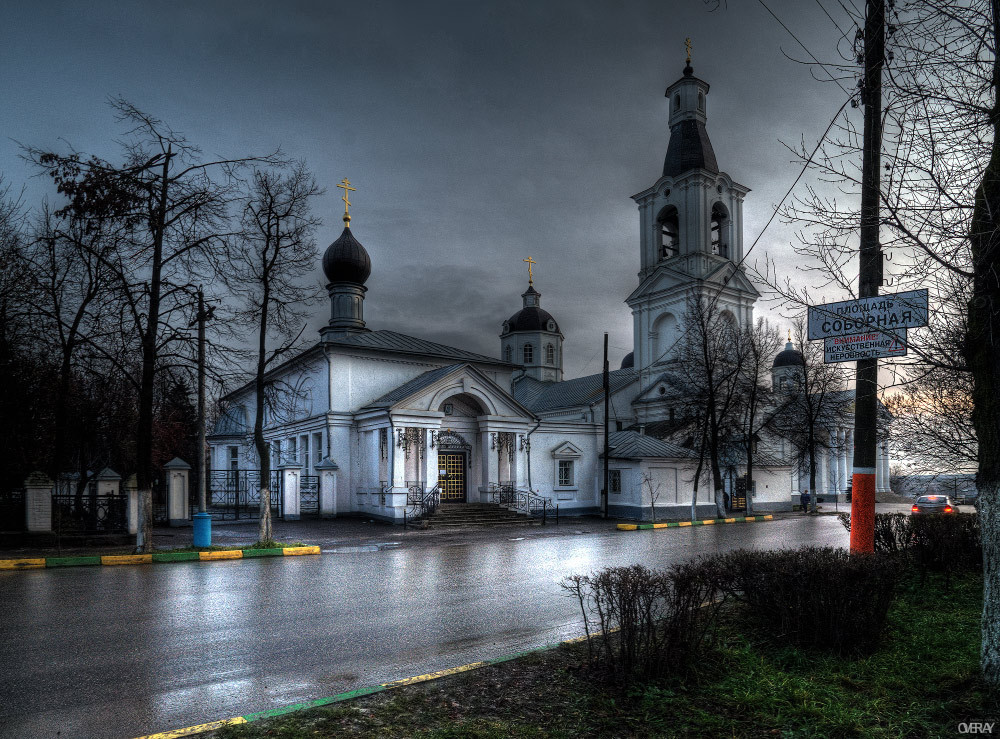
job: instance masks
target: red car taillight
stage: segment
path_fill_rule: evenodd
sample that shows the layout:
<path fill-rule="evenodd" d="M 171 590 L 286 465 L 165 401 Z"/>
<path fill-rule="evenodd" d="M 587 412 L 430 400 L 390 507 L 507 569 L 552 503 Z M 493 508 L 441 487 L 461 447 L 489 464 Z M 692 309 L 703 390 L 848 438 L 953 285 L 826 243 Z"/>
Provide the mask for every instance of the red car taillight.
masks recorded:
<path fill-rule="evenodd" d="M 911 513 L 917 513 L 920 511 L 919 510 L 918 506 L 914 504 L 911 508 Z"/>
<path fill-rule="evenodd" d="M 953 513 L 954 509 L 950 506 L 945 506 L 944 510 L 942 511 L 945 513 Z"/>

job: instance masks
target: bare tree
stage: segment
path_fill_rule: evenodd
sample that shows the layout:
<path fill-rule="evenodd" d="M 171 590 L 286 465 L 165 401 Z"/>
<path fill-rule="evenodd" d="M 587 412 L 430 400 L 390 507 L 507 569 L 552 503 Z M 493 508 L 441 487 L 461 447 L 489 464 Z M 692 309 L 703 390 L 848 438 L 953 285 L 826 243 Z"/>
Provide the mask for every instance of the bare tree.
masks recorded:
<path fill-rule="evenodd" d="M 656 516 L 655 505 L 661 495 L 663 482 L 660 480 L 655 480 L 648 470 L 643 473 L 641 481 L 642 488 L 646 491 L 649 500 L 651 515 L 650 519 L 652 523 L 656 523 Z"/>
<path fill-rule="evenodd" d="M 253 173 L 251 190 L 244 204 L 241 229 L 232 252 L 232 271 L 226 281 L 242 301 L 236 318 L 243 324 L 254 328 L 256 335 L 254 385 L 255 410 L 253 428 L 253 442 L 258 461 L 260 480 L 260 514 L 259 541 L 266 542 L 273 540 L 270 503 L 270 450 L 264 436 L 265 417 L 269 407 L 274 416 L 275 392 L 268 392 L 268 371 L 298 347 L 307 316 L 304 308 L 319 299 L 318 285 L 308 287 L 303 280 L 318 262 L 314 233 L 319 221 L 311 212 L 312 201 L 322 193 L 303 162 L 298 162 L 287 172 L 257 169 Z"/>
<path fill-rule="evenodd" d="M 805 466 L 808 471 L 812 510 L 816 511 L 818 452 L 829 445 L 822 431 L 833 423 L 842 411 L 844 398 L 842 391 L 846 390 L 849 373 L 843 364 L 824 364 L 821 345 L 807 343 L 805 322 L 800 318 L 795 324 L 793 335 L 801 350 L 803 362 L 799 370 L 793 387 L 786 387 L 787 398 L 782 413 L 775 417 L 775 430 L 790 442 L 797 451 L 797 459 L 800 466 Z"/>
<path fill-rule="evenodd" d="M 119 251 L 107 262 L 117 280 L 126 318 L 139 336 L 141 364 L 138 386 L 137 460 L 136 464 L 141 516 L 137 547 L 144 552 L 152 551 L 153 423 L 156 373 L 168 365 L 171 358 L 188 362 L 172 351 L 176 343 L 190 338 L 178 327 L 190 309 L 192 281 L 201 273 L 212 272 L 214 248 L 223 247 L 228 230 L 229 207 L 239 184 L 236 174 L 240 167 L 252 162 L 271 161 L 274 157 L 202 161 L 200 150 L 170 128 L 121 98 L 112 102 L 119 121 L 128 127 L 123 164 L 117 166 L 93 156 L 86 159 L 76 152 L 64 155 L 29 148 L 27 156 L 47 171 L 70 204 L 56 215 L 72 212 L 98 223 L 111 221 L 128 230 L 128 248 Z"/>
<path fill-rule="evenodd" d="M 740 377 L 743 434 L 742 438 L 745 461 L 745 474 L 747 515 L 753 515 L 753 473 L 757 441 L 765 430 L 772 426 L 775 418 L 786 411 L 787 398 L 772 392 L 770 388 L 770 370 L 781 343 L 779 332 L 764 319 L 760 318 L 752 325 L 744 327 L 739 336 L 744 348 L 740 353 L 743 358 Z"/>
<path fill-rule="evenodd" d="M 681 408 L 686 428 L 699 438 L 703 438 L 713 484 L 714 500 L 719 518 L 727 515 L 722 469 L 725 452 L 739 436 L 741 377 L 745 347 L 740 340 L 740 327 L 733 316 L 719 307 L 716 299 L 706 296 L 690 301 L 684 317 L 685 331 L 672 373 L 676 401 Z"/>

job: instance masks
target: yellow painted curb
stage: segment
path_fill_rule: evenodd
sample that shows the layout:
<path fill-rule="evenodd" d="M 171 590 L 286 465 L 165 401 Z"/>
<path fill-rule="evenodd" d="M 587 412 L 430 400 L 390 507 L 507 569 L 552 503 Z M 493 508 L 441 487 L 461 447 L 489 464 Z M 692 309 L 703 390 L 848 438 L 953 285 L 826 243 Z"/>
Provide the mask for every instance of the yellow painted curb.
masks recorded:
<path fill-rule="evenodd" d="M 173 739 L 177 737 L 182 737 L 200 733 L 221 728 L 225 726 L 243 724 L 248 722 L 242 717 L 233 717 L 235 718 L 226 719 L 169 731 L 157 733 L 137 738 L 140 739 Z"/>
<path fill-rule="evenodd" d="M 320 546 L 303 546 L 301 547 L 292 547 L 284 548 L 283 551 L 284 556 L 294 556 L 303 555 L 320 554 Z"/>
<path fill-rule="evenodd" d="M 725 523 L 733 523 L 737 520 L 734 518 L 728 518 L 724 519 Z"/>
<path fill-rule="evenodd" d="M 637 525 L 633 524 L 617 524 L 617 528 L 620 530 L 631 531 L 637 530 Z"/>
<path fill-rule="evenodd" d="M 18 559 L 0 560 L 0 570 L 24 569 L 45 568 L 45 558 L 25 558 L 23 559 Z"/>
<path fill-rule="evenodd" d="M 240 550 L 225 550 L 221 551 L 215 551 L 199 552 L 199 559 L 202 561 L 216 560 L 239 559 L 243 558 L 243 552 Z"/>
<path fill-rule="evenodd" d="M 704 525 L 713 525 L 716 523 L 716 519 L 705 519 L 707 520 L 703 520 L 700 522 Z"/>
<path fill-rule="evenodd" d="M 768 514 L 768 515 L 763 516 L 763 520 L 773 520 L 773 515 Z"/>
<path fill-rule="evenodd" d="M 487 665 L 488 663 L 484 661 L 480 661 L 453 668 L 450 668 L 431 673 L 402 679 L 388 683 L 381 684 L 383 687 L 390 688 L 413 684 L 427 681 L 476 669 Z"/>
<path fill-rule="evenodd" d="M 665 523 L 654 523 L 653 526 L 654 529 L 667 528 L 667 524 Z"/>
<path fill-rule="evenodd" d="M 689 521 L 681 521 L 677 523 L 680 526 L 690 526 L 693 524 Z"/>
<path fill-rule="evenodd" d="M 101 561 L 102 565 L 118 565 L 139 564 L 152 563 L 152 554 L 140 554 L 138 555 L 107 555 L 101 556 Z"/>

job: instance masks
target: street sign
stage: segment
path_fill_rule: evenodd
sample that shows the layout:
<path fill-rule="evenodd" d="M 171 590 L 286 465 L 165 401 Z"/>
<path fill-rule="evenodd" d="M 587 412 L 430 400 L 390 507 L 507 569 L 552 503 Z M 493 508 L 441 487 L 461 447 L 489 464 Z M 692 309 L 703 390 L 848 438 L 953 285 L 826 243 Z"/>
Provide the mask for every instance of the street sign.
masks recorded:
<path fill-rule="evenodd" d="M 833 337 L 858 335 L 876 331 L 888 331 L 925 326 L 928 321 L 928 290 L 917 290 L 808 307 L 808 341 Z"/>
<path fill-rule="evenodd" d="M 906 341 L 906 329 L 896 332 L 876 331 L 848 336 L 826 338 L 824 346 L 824 363 L 834 363 L 876 358 L 905 356 L 907 352 Z"/>

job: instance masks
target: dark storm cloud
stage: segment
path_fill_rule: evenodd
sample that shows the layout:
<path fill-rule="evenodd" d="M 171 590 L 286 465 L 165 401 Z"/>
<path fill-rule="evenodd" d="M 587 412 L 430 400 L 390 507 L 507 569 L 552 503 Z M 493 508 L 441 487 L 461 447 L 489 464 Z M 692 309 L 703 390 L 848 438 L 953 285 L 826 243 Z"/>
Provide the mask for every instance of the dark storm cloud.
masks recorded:
<path fill-rule="evenodd" d="M 233 156 L 282 148 L 291 157 L 304 158 L 328 193 L 322 205 L 321 249 L 339 234 L 341 207 L 333 185 L 346 175 L 359 189 L 353 196 L 354 232 L 373 257 L 365 314 L 371 327 L 395 329 L 496 356 L 500 322 L 519 308 L 526 283 L 525 256 L 537 259 L 536 284 L 564 332 L 568 375 L 598 371 L 601 332 L 610 331 L 615 363 L 631 346 L 631 315 L 622 301 L 638 283 L 638 217 L 630 197 L 658 179 L 668 138 L 665 87 L 681 74 L 684 37 L 693 37 L 695 74 L 711 83 L 708 128 L 722 169 L 753 190 L 745 202 L 746 244 L 751 242 L 798 171 L 779 141 L 815 140 L 844 98 L 838 87 L 814 81 L 805 67 L 788 62 L 779 49 L 796 50 L 795 44 L 756 3 L 736 3 L 712 13 L 697 2 L 492 2 L 252 3 L 47 3 L 9 7 L 0 45 L 5 92 L 0 125 L 9 139 L 39 146 L 58 146 L 60 136 L 81 150 L 114 156 L 116 129 L 105 99 L 120 94 L 184 133 L 207 152 Z M 773 7 L 819 57 L 832 58 L 838 33 L 818 8 L 787 0 Z M 12 140 L 0 147 L 0 172 L 17 185 L 30 176 Z M 791 232 L 774 226 L 758 248 L 786 262 Z M 320 305 L 316 325 L 327 320 Z"/>

